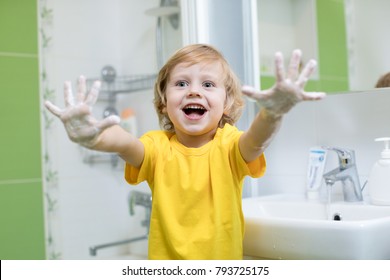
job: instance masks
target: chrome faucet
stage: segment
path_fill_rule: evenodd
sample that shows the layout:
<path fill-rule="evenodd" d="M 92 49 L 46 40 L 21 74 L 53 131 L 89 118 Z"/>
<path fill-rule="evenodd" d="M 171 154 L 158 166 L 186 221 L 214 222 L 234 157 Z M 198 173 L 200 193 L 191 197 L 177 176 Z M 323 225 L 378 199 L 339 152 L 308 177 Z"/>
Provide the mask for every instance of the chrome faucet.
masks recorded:
<path fill-rule="evenodd" d="M 132 191 L 129 195 L 129 209 L 131 217 L 135 214 L 134 206 L 137 205 L 143 206 L 145 209 L 145 220 L 141 221 L 141 225 L 146 228 L 146 234 L 138 237 L 118 241 L 99 245 L 90 247 L 89 250 L 91 256 L 96 256 L 98 250 L 109 247 L 116 246 L 143 240 L 147 240 L 149 235 L 149 229 L 150 219 L 152 204 L 152 198 L 151 194 L 149 194 L 137 191 Z"/>
<path fill-rule="evenodd" d="M 338 154 L 339 166 L 325 174 L 323 176 L 327 185 L 333 185 L 337 181 L 341 181 L 343 190 L 344 200 L 350 202 L 363 201 L 363 197 L 358 174 L 356 164 L 355 154 L 353 150 L 346 149 L 334 147 L 322 147 L 328 150 L 334 151 Z"/>

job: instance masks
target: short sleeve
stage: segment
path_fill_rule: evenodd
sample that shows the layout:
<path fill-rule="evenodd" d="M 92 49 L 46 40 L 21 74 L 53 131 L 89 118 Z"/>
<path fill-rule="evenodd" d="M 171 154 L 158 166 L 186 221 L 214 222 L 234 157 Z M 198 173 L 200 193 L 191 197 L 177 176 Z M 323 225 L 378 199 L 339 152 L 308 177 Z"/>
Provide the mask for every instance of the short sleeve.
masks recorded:
<path fill-rule="evenodd" d="M 155 162 L 153 159 L 154 151 L 155 147 L 154 143 L 153 138 L 148 135 L 145 135 L 140 138 L 140 140 L 144 145 L 144 158 L 140 168 L 137 168 L 128 163 L 125 164 L 125 178 L 128 183 L 135 185 L 145 181 L 149 183 L 152 178 L 151 174 L 153 174 L 153 163 Z"/>

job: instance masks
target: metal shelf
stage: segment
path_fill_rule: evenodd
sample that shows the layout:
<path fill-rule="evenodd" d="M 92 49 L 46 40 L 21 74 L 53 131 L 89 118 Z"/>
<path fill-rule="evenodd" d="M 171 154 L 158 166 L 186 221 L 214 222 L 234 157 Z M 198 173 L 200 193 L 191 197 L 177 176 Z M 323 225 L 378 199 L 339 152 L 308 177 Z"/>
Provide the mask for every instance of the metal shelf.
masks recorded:
<path fill-rule="evenodd" d="M 121 76 L 115 77 L 113 81 L 106 81 L 102 80 L 102 84 L 101 86 L 100 93 L 105 94 L 122 94 L 131 93 L 144 90 L 153 88 L 157 75 L 158 74 L 146 74 L 142 75 Z M 93 78 L 91 79 L 87 79 L 87 87 L 90 88 L 95 80 L 101 80 L 98 78 Z"/>

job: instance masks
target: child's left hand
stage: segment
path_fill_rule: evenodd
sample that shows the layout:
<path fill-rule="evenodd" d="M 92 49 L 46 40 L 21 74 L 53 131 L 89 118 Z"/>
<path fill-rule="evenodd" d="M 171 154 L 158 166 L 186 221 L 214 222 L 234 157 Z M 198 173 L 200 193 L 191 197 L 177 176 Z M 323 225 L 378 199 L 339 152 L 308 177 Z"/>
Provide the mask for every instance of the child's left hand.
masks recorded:
<path fill-rule="evenodd" d="M 299 73 L 299 69 L 301 58 L 301 50 L 294 50 L 292 56 L 289 67 L 288 72 L 285 73 L 283 58 L 282 53 L 275 53 L 276 83 L 272 88 L 261 91 L 249 86 L 243 86 L 242 89 L 243 94 L 255 100 L 259 105 L 262 108 L 275 117 L 280 117 L 285 114 L 300 101 L 313 100 L 318 100 L 322 99 L 327 95 L 323 92 L 305 92 L 304 88 L 309 78 L 314 71 L 317 64 L 315 60 L 310 60 L 303 69 L 301 73 Z"/>

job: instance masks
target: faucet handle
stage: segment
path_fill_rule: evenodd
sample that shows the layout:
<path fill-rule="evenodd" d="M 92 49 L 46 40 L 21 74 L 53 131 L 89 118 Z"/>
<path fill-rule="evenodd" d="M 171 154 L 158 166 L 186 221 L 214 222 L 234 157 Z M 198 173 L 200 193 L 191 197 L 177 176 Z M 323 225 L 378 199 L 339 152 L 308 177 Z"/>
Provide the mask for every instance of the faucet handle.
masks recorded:
<path fill-rule="evenodd" d="M 350 166 L 355 164 L 355 155 L 354 150 L 336 147 L 326 146 L 322 146 L 322 148 L 327 150 L 334 151 L 337 153 L 339 161 L 340 168 L 343 169 L 347 168 Z"/>

